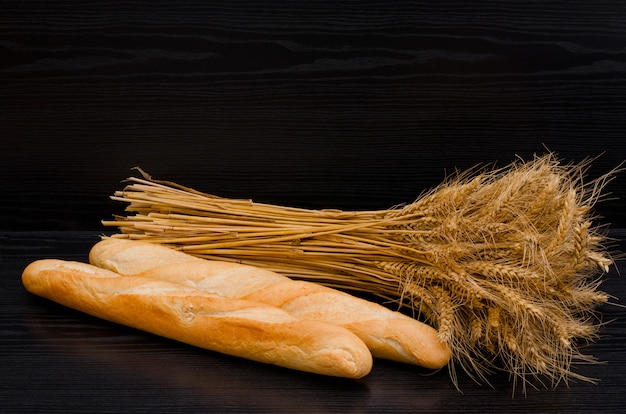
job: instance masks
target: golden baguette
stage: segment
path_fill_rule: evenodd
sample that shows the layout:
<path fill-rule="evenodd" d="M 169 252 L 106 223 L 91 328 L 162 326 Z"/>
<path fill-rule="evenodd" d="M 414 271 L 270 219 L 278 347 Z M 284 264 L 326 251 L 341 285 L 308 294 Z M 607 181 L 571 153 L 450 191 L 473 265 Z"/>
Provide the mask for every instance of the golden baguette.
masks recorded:
<path fill-rule="evenodd" d="M 302 320 L 276 307 L 258 302 L 220 297 L 198 289 L 145 277 L 124 277 L 114 272 L 85 263 L 48 259 L 32 262 L 23 272 L 22 281 L 28 291 L 69 307 L 100 318 L 213 351 L 303 371 L 339 377 L 360 378 L 369 373 L 372 367 L 372 356 L 363 342 L 348 330 L 328 323 Z"/>
<path fill-rule="evenodd" d="M 316 283 L 294 280 L 265 269 L 229 262 L 206 260 L 153 243 L 113 238 L 106 238 L 92 247 L 89 257 L 92 264 L 125 275 L 137 275 L 165 280 L 204 290 L 225 297 L 257 301 L 278 307 L 302 319 L 330 322 L 351 330 L 366 344 L 375 357 L 423 366 L 432 369 L 441 368 L 449 362 L 451 355 L 449 347 L 440 341 L 434 328 L 399 312 L 395 312 L 383 306 Z"/>

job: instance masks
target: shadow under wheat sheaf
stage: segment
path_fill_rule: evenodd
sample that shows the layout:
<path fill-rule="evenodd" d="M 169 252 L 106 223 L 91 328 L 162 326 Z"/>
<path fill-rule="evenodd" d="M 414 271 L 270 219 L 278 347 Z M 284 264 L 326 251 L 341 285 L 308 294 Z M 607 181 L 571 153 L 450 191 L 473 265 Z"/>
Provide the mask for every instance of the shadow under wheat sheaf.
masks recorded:
<path fill-rule="evenodd" d="M 595 339 L 600 324 L 596 308 L 610 297 L 599 289 L 599 275 L 613 263 L 604 247 L 605 237 L 600 227 L 592 225 L 594 204 L 601 199 L 603 187 L 614 177 L 616 170 L 587 184 L 582 181 L 589 163 L 561 165 L 553 153 L 512 164 L 502 169 L 459 174 L 407 205 L 379 211 L 306 210 L 217 197 L 168 182 L 153 180 L 143 172 L 145 178 L 129 178 L 130 184 L 111 198 L 128 203 L 127 211 L 135 213 L 102 223 L 121 229 L 117 236 L 165 244 L 203 258 L 232 261 L 265 267 L 293 278 L 310 280 L 333 287 L 374 294 L 387 304 L 393 303 L 437 328 L 441 340 L 450 345 L 454 356 L 449 369 L 456 384 L 456 364 L 477 380 L 488 382 L 488 373 L 502 368 L 525 385 L 528 378 L 548 379 L 552 387 L 570 378 L 592 380 L 572 371 L 574 363 L 594 361 L 580 351 L 579 343 Z"/>

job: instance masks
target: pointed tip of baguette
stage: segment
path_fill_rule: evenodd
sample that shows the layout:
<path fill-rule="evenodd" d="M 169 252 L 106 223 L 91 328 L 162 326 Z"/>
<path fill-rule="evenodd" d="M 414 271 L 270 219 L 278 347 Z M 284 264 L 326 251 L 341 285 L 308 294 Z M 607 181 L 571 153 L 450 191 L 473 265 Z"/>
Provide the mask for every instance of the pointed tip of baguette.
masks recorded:
<path fill-rule="evenodd" d="M 152 243 L 126 239 L 112 238 L 108 237 L 101 240 L 92 247 L 89 253 L 89 262 L 93 265 L 100 267 L 109 269 L 124 275 L 139 274 L 152 267 L 192 260 L 193 258 L 180 252 L 161 245 L 156 245 Z M 142 257 L 141 261 L 136 260 L 137 257 Z M 115 256 L 115 260 L 108 259 Z"/>

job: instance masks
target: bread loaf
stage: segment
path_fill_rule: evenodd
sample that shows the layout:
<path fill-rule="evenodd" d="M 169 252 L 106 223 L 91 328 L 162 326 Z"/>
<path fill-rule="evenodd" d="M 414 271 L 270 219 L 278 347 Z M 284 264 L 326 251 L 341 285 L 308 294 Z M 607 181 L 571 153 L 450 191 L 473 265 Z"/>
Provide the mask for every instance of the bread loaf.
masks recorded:
<path fill-rule="evenodd" d="M 105 238 L 94 246 L 90 253 L 90 263 L 126 275 L 139 275 L 194 287 L 225 297 L 257 301 L 278 307 L 300 318 L 330 322 L 349 329 L 364 341 L 374 356 L 433 369 L 441 368 L 448 363 L 451 355 L 449 347 L 440 341 L 434 328 L 401 313 L 393 311 L 381 305 L 311 282 L 297 281 L 265 269 L 228 262 L 204 260 L 159 244 L 114 238 Z"/>
<path fill-rule="evenodd" d="M 28 291 L 61 304 L 97 317 L 210 350 L 294 369 L 333 376 L 361 378 L 371 371 L 373 357 L 362 341 L 347 329 L 324 322 L 302 320 L 276 307 L 255 301 L 225 298 L 194 288 L 146 277 L 124 277 L 114 272 L 84 263 L 45 259 L 31 263 L 23 272 L 22 281 Z"/>

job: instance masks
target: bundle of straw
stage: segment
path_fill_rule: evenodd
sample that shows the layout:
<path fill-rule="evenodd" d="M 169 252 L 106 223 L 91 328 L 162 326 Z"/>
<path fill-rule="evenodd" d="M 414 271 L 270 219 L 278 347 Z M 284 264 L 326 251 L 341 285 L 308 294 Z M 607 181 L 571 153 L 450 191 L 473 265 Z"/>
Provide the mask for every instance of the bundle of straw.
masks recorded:
<path fill-rule="evenodd" d="M 130 178 L 126 188 L 113 194 L 112 199 L 127 203 L 128 216 L 118 216 L 102 223 L 121 229 L 115 236 L 164 244 L 204 258 L 238 262 L 268 268 L 293 278 L 310 280 L 336 288 L 376 295 L 382 303 L 393 304 L 438 329 L 440 338 L 451 346 L 453 353 L 450 373 L 456 384 L 455 363 L 478 381 L 488 381 L 488 374 L 501 368 L 513 374 L 513 381 L 547 377 L 553 386 L 570 378 L 593 380 L 572 371 L 572 363 L 595 361 L 580 351 L 580 340 L 594 340 L 601 322 L 596 308 L 610 297 L 599 289 L 599 275 L 613 263 L 603 245 L 607 237 L 593 224 L 591 209 L 601 196 L 603 187 L 614 175 L 610 173 L 585 185 L 582 181 L 589 163 L 561 165 L 552 153 L 525 162 L 520 160 L 502 169 L 459 174 L 407 205 L 373 211 L 310 210 L 217 197 L 172 183 L 154 180 L 142 172 L 144 178 Z"/>

